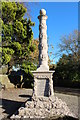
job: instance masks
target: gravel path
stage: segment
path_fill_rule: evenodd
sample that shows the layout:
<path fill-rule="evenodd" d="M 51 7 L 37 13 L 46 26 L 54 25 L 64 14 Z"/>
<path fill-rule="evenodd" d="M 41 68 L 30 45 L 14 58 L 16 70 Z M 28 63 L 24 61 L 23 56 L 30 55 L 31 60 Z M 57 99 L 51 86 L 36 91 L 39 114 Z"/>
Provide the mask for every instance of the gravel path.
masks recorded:
<path fill-rule="evenodd" d="M 78 98 L 79 100 L 78 96 L 68 95 L 63 94 L 59 93 L 55 93 L 56 96 L 66 102 L 72 113 L 76 114 L 77 117 L 79 117 L 78 114 L 79 107 L 79 103 Z"/>
<path fill-rule="evenodd" d="M 0 93 L 0 100 L 2 99 L 2 106 L 0 101 L 0 105 L 0 113 L 3 113 L 1 114 L 0 115 L 0 119 L 6 117 L 4 118 L 9 117 L 10 117 L 23 103 L 32 96 L 32 89 L 8 89 L 6 90 L 1 90 Z M 66 102 L 70 109 L 78 118 L 80 117 L 79 112 L 80 114 L 80 109 L 79 104 L 80 106 L 79 102 L 80 104 L 80 96 L 78 95 L 71 95 L 63 94 L 58 92 L 54 94 L 56 95 L 54 96 L 56 96 Z"/>

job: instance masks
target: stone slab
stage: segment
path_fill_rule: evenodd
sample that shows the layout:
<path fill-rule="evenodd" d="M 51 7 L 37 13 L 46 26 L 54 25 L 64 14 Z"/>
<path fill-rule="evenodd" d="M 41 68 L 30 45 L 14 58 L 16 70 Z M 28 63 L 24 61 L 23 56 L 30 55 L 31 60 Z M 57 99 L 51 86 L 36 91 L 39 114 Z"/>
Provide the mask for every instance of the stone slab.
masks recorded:
<path fill-rule="evenodd" d="M 37 84 L 37 96 L 48 96 L 49 86 L 49 79 L 38 79 Z"/>

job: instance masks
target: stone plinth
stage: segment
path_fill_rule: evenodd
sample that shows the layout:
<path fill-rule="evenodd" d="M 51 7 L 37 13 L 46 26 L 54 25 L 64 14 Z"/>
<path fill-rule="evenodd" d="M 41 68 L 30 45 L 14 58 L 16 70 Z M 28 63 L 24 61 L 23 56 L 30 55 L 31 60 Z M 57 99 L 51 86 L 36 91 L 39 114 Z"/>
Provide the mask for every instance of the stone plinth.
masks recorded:
<path fill-rule="evenodd" d="M 43 96 L 47 97 L 55 95 L 54 94 L 53 87 L 53 83 L 52 76 L 54 72 L 55 71 L 41 71 L 43 72 L 39 71 L 41 72 L 35 71 L 33 71 L 34 79 L 34 85 L 33 94 L 33 98 L 35 96 L 39 97 Z"/>

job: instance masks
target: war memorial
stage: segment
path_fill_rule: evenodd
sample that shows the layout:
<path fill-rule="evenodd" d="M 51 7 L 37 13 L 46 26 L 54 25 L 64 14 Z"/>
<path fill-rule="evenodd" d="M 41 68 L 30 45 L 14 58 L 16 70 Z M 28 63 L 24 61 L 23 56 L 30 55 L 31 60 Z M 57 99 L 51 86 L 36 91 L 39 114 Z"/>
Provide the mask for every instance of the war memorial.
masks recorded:
<path fill-rule="evenodd" d="M 54 72 L 56 71 L 49 71 L 48 60 L 48 53 L 47 36 L 47 28 L 46 21 L 48 17 L 47 18 L 46 11 L 43 9 L 40 10 L 40 15 L 38 16 L 39 22 L 39 65 L 36 71 L 32 71 L 32 72 L 34 76 L 34 83 L 33 94 L 31 100 L 28 100 L 25 104 L 25 106 L 20 107 L 17 113 L 11 116 L 11 118 L 52 118 L 54 119 L 65 116 L 65 115 L 68 116 L 74 117 L 74 114 L 70 112 L 70 110 L 65 102 L 64 102 L 60 99 L 54 95 L 53 83 L 52 76 L 54 76 Z"/>

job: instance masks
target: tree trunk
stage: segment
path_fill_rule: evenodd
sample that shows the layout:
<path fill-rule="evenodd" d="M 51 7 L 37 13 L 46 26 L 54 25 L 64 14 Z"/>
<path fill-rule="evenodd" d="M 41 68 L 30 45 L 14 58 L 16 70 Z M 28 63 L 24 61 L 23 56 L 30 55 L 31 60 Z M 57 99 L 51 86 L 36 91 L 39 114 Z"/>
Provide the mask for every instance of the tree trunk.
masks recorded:
<path fill-rule="evenodd" d="M 7 76 L 9 74 L 12 67 L 10 64 L 10 61 L 8 64 L 7 74 L 6 72 Z"/>

